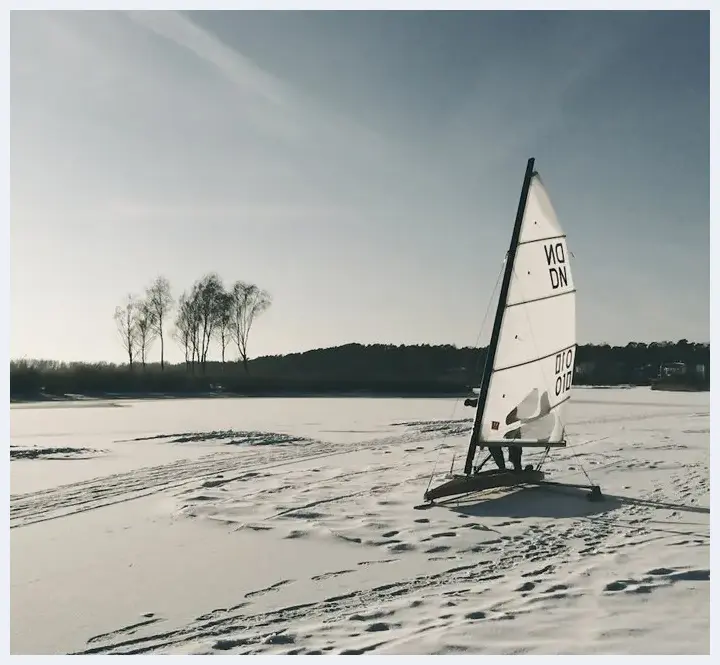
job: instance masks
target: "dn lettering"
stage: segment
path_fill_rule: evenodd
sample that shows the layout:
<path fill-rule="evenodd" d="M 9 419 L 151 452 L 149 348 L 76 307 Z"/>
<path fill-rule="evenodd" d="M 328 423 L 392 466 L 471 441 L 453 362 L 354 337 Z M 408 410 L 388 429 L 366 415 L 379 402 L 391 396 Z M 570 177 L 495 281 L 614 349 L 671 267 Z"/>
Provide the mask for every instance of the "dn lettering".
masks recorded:
<path fill-rule="evenodd" d="M 568 285 L 567 269 L 565 253 L 563 244 L 559 242 L 557 243 L 544 245 L 544 249 L 551 285 L 553 290 Z"/>

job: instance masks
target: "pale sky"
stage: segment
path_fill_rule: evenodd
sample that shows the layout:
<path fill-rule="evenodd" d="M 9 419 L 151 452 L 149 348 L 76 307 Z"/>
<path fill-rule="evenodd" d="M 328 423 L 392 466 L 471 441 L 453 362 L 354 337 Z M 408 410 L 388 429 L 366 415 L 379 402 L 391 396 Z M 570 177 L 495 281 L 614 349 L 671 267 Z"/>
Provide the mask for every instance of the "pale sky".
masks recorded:
<path fill-rule="evenodd" d="M 271 292 L 275 303 L 257 322 L 250 341 L 250 356 L 298 351 L 353 342 L 474 344 L 508 246 L 527 157 L 534 157 L 574 253 L 579 343 L 678 340 L 709 341 L 709 12 L 191 12 L 13 12 L 11 20 L 11 357 L 122 361 L 124 356 L 111 315 L 127 292 L 141 293 L 158 273 L 169 277 L 176 297 L 204 273 L 216 270 L 225 281 L 250 280 Z M 180 361 L 180 349 L 171 342 L 167 357 Z"/>

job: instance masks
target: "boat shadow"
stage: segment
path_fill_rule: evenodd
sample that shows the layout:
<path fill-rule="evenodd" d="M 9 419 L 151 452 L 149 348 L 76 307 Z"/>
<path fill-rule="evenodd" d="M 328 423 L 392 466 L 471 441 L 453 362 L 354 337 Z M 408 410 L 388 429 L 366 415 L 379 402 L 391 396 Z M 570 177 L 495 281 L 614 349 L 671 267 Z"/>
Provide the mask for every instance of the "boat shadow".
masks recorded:
<path fill-rule="evenodd" d="M 436 503 L 457 513 L 475 517 L 538 518 L 576 518 L 606 515 L 626 505 L 642 506 L 660 510 L 671 510 L 690 513 L 709 514 L 711 509 L 699 506 L 641 499 L 632 497 L 604 494 L 601 501 L 589 501 L 587 489 L 558 486 L 547 487 L 527 486 L 501 494 L 483 497 L 479 495 L 462 500 L 452 499 Z"/>
<path fill-rule="evenodd" d="M 573 488 L 565 488 L 526 487 L 498 495 L 469 498 L 463 500 L 451 499 L 436 504 L 459 514 L 476 517 L 530 518 L 577 518 L 610 513 L 623 505 L 622 497 L 605 495 L 601 501 L 588 501 L 588 490 Z"/>

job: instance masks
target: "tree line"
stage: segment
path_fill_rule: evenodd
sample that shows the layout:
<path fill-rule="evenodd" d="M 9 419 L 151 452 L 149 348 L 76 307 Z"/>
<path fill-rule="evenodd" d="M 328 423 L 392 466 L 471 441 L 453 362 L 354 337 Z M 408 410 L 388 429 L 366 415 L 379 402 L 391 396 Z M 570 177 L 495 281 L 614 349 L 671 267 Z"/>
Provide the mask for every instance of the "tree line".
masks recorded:
<path fill-rule="evenodd" d="M 35 398 L 39 395 L 85 394 L 94 395 L 160 393 L 182 395 L 218 392 L 254 395 L 313 394 L 351 393 L 423 395 L 434 394 L 465 394 L 478 385 L 483 371 L 486 349 L 440 345 L 347 344 L 342 346 L 290 354 L 247 358 L 247 335 L 244 354 L 239 348 L 239 358 L 250 372 L 225 372 L 224 356 L 212 361 L 203 351 L 207 333 L 201 315 L 191 329 L 186 346 L 183 329 L 176 327 L 175 336 L 187 351 L 186 362 L 171 364 L 160 362 L 146 362 L 145 372 L 128 372 L 129 363 L 119 365 L 108 363 L 62 363 L 51 361 L 12 361 L 10 368 L 11 395 L 16 398 Z M 651 385 L 668 363 L 683 362 L 690 370 L 688 380 L 709 385 L 710 363 L 710 346 L 681 340 L 677 342 L 630 343 L 624 346 L 601 344 L 579 345 L 576 352 L 574 385 Z M 697 365 L 706 368 L 701 382 L 693 373 Z M 196 366 L 202 362 L 203 372 L 188 371 L 194 357 Z M 222 336 L 222 323 L 213 328 L 216 337 Z M 237 346 L 232 332 L 229 338 L 233 346 Z"/>
<path fill-rule="evenodd" d="M 209 273 L 195 282 L 189 291 L 182 292 L 176 304 L 173 299 L 169 280 L 159 275 L 146 290 L 144 296 L 129 294 L 123 303 L 115 309 L 114 318 L 122 345 L 127 357 L 127 368 L 132 371 L 139 359 L 143 370 L 147 369 L 149 350 L 157 339 L 160 343 L 160 370 L 165 371 L 165 333 L 172 310 L 176 313 L 172 335 L 184 351 L 184 364 L 187 372 L 195 374 L 197 367 L 206 375 L 211 341 L 216 340 L 221 348 L 221 364 L 225 365 L 227 349 L 231 345 L 237 349 L 238 362 L 242 361 L 245 371 L 249 369 L 248 343 L 253 321 L 271 306 L 271 298 L 268 292 L 259 288 L 256 284 L 236 281 L 227 290 L 217 273 Z"/>
<path fill-rule="evenodd" d="M 487 349 L 474 347 L 458 347 L 451 345 L 395 345 L 377 344 L 371 345 L 349 344 L 343 346 L 291 354 L 261 357 L 252 361 L 253 374 L 283 376 L 287 378 L 314 377 L 349 377 L 423 379 L 477 386 L 482 376 Z M 648 385 L 660 375 L 662 368 L 671 363 L 680 362 L 688 366 L 688 374 L 694 374 L 696 366 L 704 366 L 708 378 L 710 370 L 710 345 L 682 339 L 676 342 L 631 342 L 622 346 L 603 343 L 578 345 L 576 350 L 574 380 L 575 385 Z"/>

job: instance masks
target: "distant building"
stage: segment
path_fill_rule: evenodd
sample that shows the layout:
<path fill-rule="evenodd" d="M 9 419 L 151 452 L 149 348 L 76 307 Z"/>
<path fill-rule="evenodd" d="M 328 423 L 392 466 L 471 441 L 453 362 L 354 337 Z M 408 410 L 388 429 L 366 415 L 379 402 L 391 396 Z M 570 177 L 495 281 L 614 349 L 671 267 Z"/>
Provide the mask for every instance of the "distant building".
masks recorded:
<path fill-rule="evenodd" d="M 595 370 L 596 363 L 592 361 L 582 361 L 584 362 L 577 363 L 575 367 L 575 375 L 582 376 L 591 373 Z"/>
<path fill-rule="evenodd" d="M 673 362 L 669 363 L 665 363 L 660 366 L 660 370 L 659 372 L 660 376 L 668 377 L 673 376 L 683 375 L 687 373 L 687 365 L 683 362 Z"/>
<path fill-rule="evenodd" d="M 709 381 L 706 374 L 706 364 L 696 364 L 688 366 L 682 362 L 671 362 L 660 365 L 657 378 L 652 381 L 652 389 L 657 390 L 675 390 L 690 391 L 701 390 L 699 391 L 709 390 Z"/>

